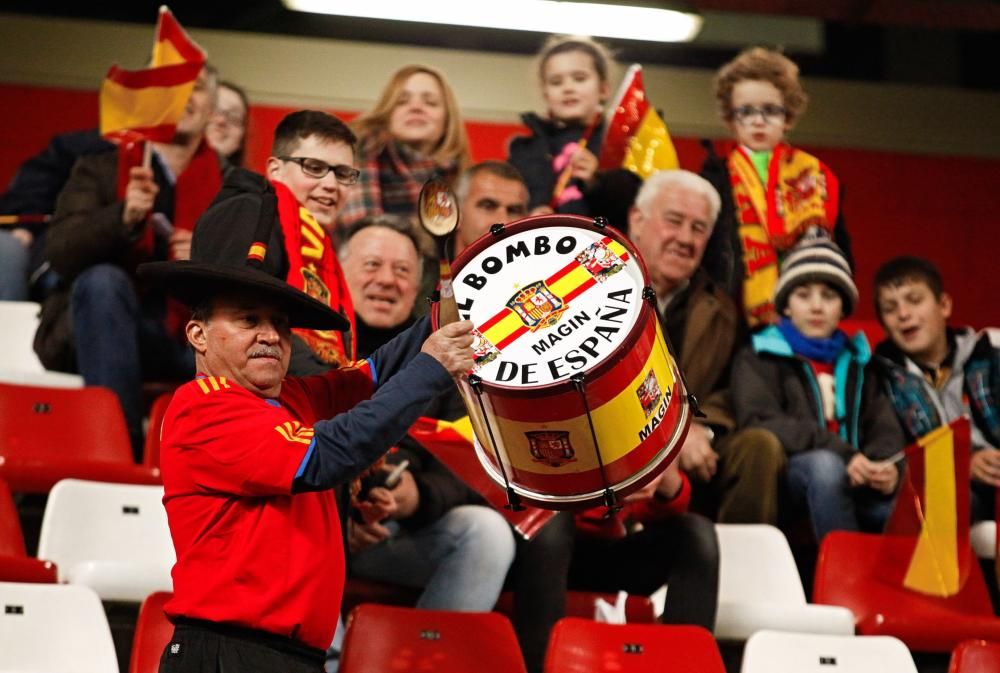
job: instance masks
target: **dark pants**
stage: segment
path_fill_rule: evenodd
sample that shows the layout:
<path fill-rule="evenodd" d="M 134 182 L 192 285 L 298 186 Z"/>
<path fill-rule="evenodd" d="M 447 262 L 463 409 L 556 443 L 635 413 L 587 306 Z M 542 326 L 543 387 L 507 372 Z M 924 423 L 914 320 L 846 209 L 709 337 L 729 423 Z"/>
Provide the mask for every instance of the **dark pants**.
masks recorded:
<path fill-rule="evenodd" d="M 694 624 L 710 630 L 714 629 L 717 607 L 719 575 L 719 550 L 713 522 L 699 515 L 690 513 L 670 517 L 660 521 L 644 524 L 644 529 L 619 540 L 609 540 L 578 536 L 569 575 L 569 588 L 591 591 L 614 592 L 622 590 L 634 595 L 648 596 L 667 583 L 668 590 L 662 622 L 670 624 Z"/>
<path fill-rule="evenodd" d="M 207 623 L 183 623 L 176 626 L 173 636 L 161 656 L 159 669 L 160 673 L 301 673 L 322 673 L 325 654 L 276 635 L 249 629 L 240 629 Z"/>
<path fill-rule="evenodd" d="M 530 543 L 519 539 L 515 562 L 509 574 L 509 587 L 514 591 L 515 607 L 514 624 L 529 673 L 541 672 L 550 632 L 556 621 L 565 615 L 565 593 L 566 589 L 613 593 L 623 590 L 636 595 L 648 596 L 665 584 L 670 584 L 662 622 L 674 624 L 694 624 L 713 630 L 717 608 L 719 573 L 719 550 L 713 522 L 699 515 L 683 514 L 645 525 L 642 531 L 617 540 L 604 540 L 576 534 L 575 522 L 571 511 L 558 514 Z"/>
<path fill-rule="evenodd" d="M 189 346 L 168 333 L 163 324 L 164 308 L 163 302 L 144 301 L 140 304 L 132 279 L 120 266 L 101 264 L 87 269 L 73 283 L 71 297 L 72 321 L 79 371 L 87 385 L 108 387 L 115 393 L 121 404 L 137 461 L 141 458 L 143 442 L 142 421 L 143 412 L 141 383 L 146 380 L 182 380 L 191 378 L 194 373 L 194 356 Z"/>

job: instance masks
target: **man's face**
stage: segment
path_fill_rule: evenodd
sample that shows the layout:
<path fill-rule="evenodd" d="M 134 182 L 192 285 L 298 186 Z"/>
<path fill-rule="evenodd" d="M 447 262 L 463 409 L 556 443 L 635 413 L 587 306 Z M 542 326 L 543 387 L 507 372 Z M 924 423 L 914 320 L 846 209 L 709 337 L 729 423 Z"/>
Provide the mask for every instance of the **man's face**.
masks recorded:
<path fill-rule="evenodd" d="M 200 136 L 204 134 L 214 112 L 216 101 L 217 89 L 213 79 L 208 74 L 204 67 L 199 74 L 183 114 L 177 124 L 176 131 L 177 135 L 192 136 Z"/>
<path fill-rule="evenodd" d="M 291 161 L 283 161 L 273 156 L 268 159 L 267 166 L 268 177 L 287 186 L 295 196 L 298 203 L 307 208 L 321 226 L 330 231 L 334 228 L 340 204 L 348 188 L 339 183 L 331 170 L 322 178 L 317 178 L 307 175 L 299 164 Z M 340 165 L 354 166 L 354 159 L 351 147 L 343 142 L 328 142 L 314 135 L 304 138 L 288 156 L 317 159 L 331 166 Z"/>
<path fill-rule="evenodd" d="M 460 205 L 460 224 L 456 233 L 456 255 L 488 231 L 493 224 L 510 222 L 524 217 L 527 213 L 529 195 L 526 187 L 522 182 L 503 178 L 487 171 L 483 170 L 475 174 L 470 181 L 468 195 Z"/>
<path fill-rule="evenodd" d="M 224 377 L 262 397 L 273 398 L 278 396 L 289 365 L 291 349 L 291 333 L 287 314 L 273 305 L 252 298 L 247 294 L 218 297 L 214 302 L 212 315 L 207 321 L 191 320 L 187 326 L 188 340 L 195 349 L 198 371 L 209 376 Z"/>
<path fill-rule="evenodd" d="M 386 227 L 370 226 L 357 232 L 348 242 L 343 261 L 343 268 L 356 312 L 367 325 L 380 328 L 393 328 L 403 323 L 411 314 L 415 302 L 420 280 L 418 254 L 413 242 L 406 236 Z"/>
<path fill-rule="evenodd" d="M 952 312 L 952 302 L 949 294 L 943 293 L 937 299 L 930 287 L 923 280 L 905 280 L 898 285 L 880 286 L 877 291 L 877 307 L 882 322 L 889 337 L 901 350 L 916 361 L 937 366 L 947 351 L 947 322 Z"/>
<path fill-rule="evenodd" d="M 700 263 L 713 226 L 709 201 L 703 194 L 677 185 L 669 185 L 659 191 L 652 201 L 646 214 L 633 206 L 629 216 L 630 236 L 646 265 L 655 291 L 661 295 L 672 291 L 691 278 Z"/>

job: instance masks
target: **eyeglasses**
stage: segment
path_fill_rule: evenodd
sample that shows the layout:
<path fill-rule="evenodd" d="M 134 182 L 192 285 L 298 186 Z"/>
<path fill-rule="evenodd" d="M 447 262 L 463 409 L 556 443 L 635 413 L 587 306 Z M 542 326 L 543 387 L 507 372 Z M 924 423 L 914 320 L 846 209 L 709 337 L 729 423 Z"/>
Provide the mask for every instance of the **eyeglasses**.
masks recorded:
<path fill-rule="evenodd" d="M 785 108 L 779 105 L 767 104 L 759 108 L 754 106 L 746 105 L 733 109 L 732 113 L 737 122 L 741 124 L 748 124 L 759 115 L 765 123 L 771 124 L 781 122 L 786 118 L 787 112 Z"/>
<path fill-rule="evenodd" d="M 235 111 L 221 110 L 216 110 L 214 113 L 220 120 L 230 125 L 242 128 L 245 125 L 246 119 L 245 115 Z"/>
<path fill-rule="evenodd" d="M 328 173 L 333 172 L 337 181 L 345 185 L 353 185 L 357 183 L 360 175 L 360 170 L 347 165 L 331 165 L 319 159 L 303 157 L 278 156 L 278 160 L 297 163 L 306 176 L 318 179 L 324 178 Z"/>

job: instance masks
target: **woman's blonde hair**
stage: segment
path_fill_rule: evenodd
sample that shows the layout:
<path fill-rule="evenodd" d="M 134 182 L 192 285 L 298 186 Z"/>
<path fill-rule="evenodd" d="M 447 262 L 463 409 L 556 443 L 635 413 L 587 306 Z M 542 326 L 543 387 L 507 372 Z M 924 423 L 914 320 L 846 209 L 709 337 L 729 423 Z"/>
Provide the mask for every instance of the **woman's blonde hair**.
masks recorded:
<path fill-rule="evenodd" d="M 459 170 L 464 169 L 470 161 L 469 144 L 458 103 L 453 91 L 442 73 L 434 67 L 418 64 L 410 64 L 397 70 L 383 89 L 373 108 L 360 116 L 350 124 L 359 137 L 361 147 L 368 150 L 380 151 L 391 139 L 389 132 L 389 121 L 393 111 L 402 95 L 403 89 L 408 79 L 414 74 L 425 73 L 435 78 L 441 87 L 445 108 L 445 124 L 442 138 L 430 154 L 430 158 L 439 164 L 444 165 L 454 162 Z"/>
<path fill-rule="evenodd" d="M 766 81 L 775 86 L 781 93 L 788 123 L 792 123 L 805 112 L 808 98 L 799 81 L 799 69 L 796 64 L 777 50 L 761 47 L 753 47 L 742 52 L 719 70 L 715 78 L 715 94 L 721 116 L 724 121 L 731 121 L 733 117 L 732 100 L 732 92 L 737 83 L 749 80 Z"/>

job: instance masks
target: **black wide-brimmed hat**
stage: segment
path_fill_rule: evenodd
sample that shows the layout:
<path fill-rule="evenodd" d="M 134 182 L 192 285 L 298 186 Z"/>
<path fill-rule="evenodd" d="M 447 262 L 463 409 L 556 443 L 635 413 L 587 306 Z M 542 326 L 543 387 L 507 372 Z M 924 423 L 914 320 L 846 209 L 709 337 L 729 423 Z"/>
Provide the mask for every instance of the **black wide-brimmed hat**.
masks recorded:
<path fill-rule="evenodd" d="M 349 321 L 329 306 L 285 282 L 277 250 L 283 250 L 283 241 L 277 215 L 277 199 L 272 186 L 261 176 L 248 177 L 244 170 L 241 179 L 244 187 L 248 184 L 256 185 L 256 189 L 235 196 L 227 195 L 225 189 L 196 224 L 189 261 L 155 262 L 141 264 L 136 271 L 140 277 L 163 287 L 168 294 L 191 307 L 221 293 L 232 292 L 244 293 L 271 303 L 287 312 L 291 327 L 330 330 L 349 330 Z"/>

